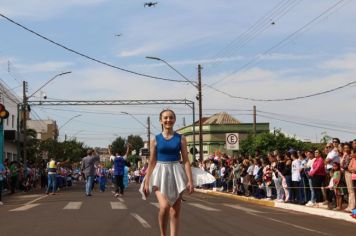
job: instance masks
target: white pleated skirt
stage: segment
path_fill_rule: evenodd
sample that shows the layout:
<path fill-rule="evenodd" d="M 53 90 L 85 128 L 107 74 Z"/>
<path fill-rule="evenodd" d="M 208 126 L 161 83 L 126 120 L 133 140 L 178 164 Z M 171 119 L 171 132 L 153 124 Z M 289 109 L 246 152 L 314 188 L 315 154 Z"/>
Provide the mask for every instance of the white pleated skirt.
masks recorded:
<path fill-rule="evenodd" d="M 184 169 L 182 165 L 178 162 L 162 162 L 158 161 L 151 175 L 149 187 L 150 193 L 153 191 L 160 191 L 163 195 L 167 197 L 168 203 L 172 206 L 177 200 L 180 196 L 182 192 L 186 189 L 187 181 L 187 177 Z M 144 179 L 139 190 L 142 195 L 142 199 L 146 200 L 143 190 L 145 179 Z"/>

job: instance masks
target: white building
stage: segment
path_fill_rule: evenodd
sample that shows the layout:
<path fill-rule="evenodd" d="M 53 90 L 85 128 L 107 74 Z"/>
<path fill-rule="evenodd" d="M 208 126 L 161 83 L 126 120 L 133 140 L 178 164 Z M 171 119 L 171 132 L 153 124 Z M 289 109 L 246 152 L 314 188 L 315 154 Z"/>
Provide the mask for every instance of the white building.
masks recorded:
<path fill-rule="evenodd" d="M 17 106 L 20 102 L 19 98 L 15 96 L 7 86 L 1 83 L 0 84 L 0 102 L 4 105 L 6 109 L 9 113 L 9 117 L 3 121 L 4 135 L 4 157 L 3 155 L 4 160 L 7 159 L 10 161 L 17 160 L 17 137 L 16 133 L 17 129 L 17 119 L 18 115 Z"/>
<path fill-rule="evenodd" d="M 57 140 L 58 136 L 58 127 L 55 120 L 34 120 L 28 119 L 27 122 L 27 129 L 32 129 L 36 131 L 37 135 L 36 139 L 44 141 L 45 140 L 49 139 L 53 140 Z"/>

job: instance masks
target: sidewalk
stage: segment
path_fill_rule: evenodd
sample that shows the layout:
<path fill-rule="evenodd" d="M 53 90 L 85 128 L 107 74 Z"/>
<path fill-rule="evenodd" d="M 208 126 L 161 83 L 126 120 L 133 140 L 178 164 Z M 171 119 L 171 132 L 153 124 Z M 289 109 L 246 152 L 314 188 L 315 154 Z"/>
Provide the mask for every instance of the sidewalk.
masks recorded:
<path fill-rule="evenodd" d="M 270 200 L 262 199 L 258 199 L 251 197 L 241 196 L 229 193 L 222 192 L 203 189 L 195 189 L 196 192 L 203 193 L 216 196 L 220 196 L 234 199 L 264 206 L 273 207 L 290 210 L 321 216 L 336 219 L 344 220 L 350 222 L 356 223 L 356 219 L 352 218 L 350 213 L 338 211 L 329 210 L 325 208 L 309 207 L 306 206 L 287 203 L 281 203 Z"/>

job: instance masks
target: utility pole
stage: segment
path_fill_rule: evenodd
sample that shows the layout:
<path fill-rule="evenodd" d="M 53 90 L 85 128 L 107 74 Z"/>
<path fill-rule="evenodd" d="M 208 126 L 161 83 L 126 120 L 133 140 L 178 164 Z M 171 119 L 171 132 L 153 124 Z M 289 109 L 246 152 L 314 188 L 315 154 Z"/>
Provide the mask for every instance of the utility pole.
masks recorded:
<path fill-rule="evenodd" d="M 26 164 L 27 158 L 27 105 L 28 100 L 26 95 L 27 89 L 27 82 L 25 81 L 23 81 L 23 105 L 22 109 L 23 115 L 23 163 Z"/>
<path fill-rule="evenodd" d="M 253 109 L 253 134 L 255 138 L 256 136 L 256 107 L 254 104 Z"/>
<path fill-rule="evenodd" d="M 150 117 L 147 117 L 147 131 L 148 145 L 148 153 L 150 153 Z"/>
<path fill-rule="evenodd" d="M 199 110 L 199 161 L 203 161 L 203 138 L 202 121 L 202 91 L 201 74 L 201 66 L 199 63 L 198 68 L 198 92 Z M 193 125 L 195 125 L 194 123 Z"/>

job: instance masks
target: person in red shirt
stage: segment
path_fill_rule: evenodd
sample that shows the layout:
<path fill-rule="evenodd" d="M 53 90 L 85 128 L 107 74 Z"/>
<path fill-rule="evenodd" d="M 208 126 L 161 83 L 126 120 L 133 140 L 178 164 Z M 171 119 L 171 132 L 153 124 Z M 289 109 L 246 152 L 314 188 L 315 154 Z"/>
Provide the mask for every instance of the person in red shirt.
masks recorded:
<path fill-rule="evenodd" d="M 324 161 L 319 150 L 315 150 L 315 157 L 316 157 L 312 167 L 312 169 L 309 173 L 309 175 L 312 179 L 312 185 L 315 193 L 316 203 L 323 202 L 323 196 L 321 188 L 323 182 L 326 175 L 326 173 Z"/>

